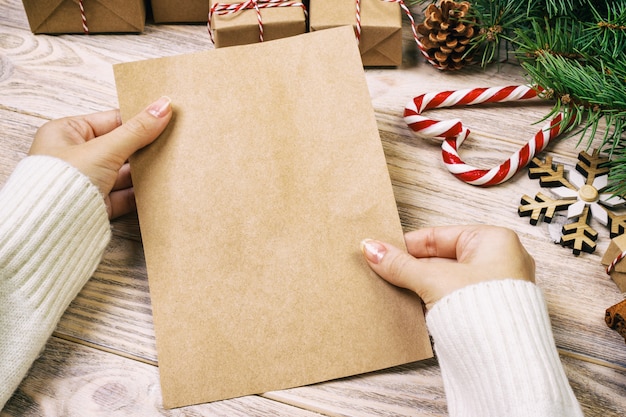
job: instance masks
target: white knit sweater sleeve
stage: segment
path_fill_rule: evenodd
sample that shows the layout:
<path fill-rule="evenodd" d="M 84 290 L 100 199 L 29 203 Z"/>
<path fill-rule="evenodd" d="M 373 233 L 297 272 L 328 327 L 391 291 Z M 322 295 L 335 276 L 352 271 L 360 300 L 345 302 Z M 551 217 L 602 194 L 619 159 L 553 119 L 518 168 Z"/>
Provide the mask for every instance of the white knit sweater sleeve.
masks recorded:
<path fill-rule="evenodd" d="M 65 310 L 95 270 L 110 238 L 110 227 L 103 199 L 97 188 L 81 173 L 61 160 L 43 156 L 30 156 L 21 161 L 0 191 L 0 410 L 4 406 L 42 350 Z"/>
<path fill-rule="evenodd" d="M 436 353 L 441 369 L 448 403 L 449 415 L 453 417 L 577 417 L 583 415 L 565 374 L 557 352 L 545 301 L 539 288 L 534 284 L 524 281 L 507 279 L 476 284 L 454 292 L 437 303 L 427 315 L 427 324 L 433 338 Z"/>

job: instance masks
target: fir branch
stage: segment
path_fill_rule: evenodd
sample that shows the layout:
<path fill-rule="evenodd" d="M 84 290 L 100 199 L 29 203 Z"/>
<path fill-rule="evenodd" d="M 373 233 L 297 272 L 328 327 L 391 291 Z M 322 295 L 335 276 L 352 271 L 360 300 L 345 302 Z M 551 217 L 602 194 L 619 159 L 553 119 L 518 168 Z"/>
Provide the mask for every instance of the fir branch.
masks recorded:
<path fill-rule="evenodd" d="M 521 64 L 535 83 L 551 93 L 557 102 L 550 115 L 565 111 L 573 122 L 572 126 L 582 126 L 578 133 L 582 133 L 579 143 L 587 136 L 589 147 L 598 128 L 600 122 L 603 118 L 607 127 L 601 141 L 601 147 L 607 147 L 615 148 L 620 142 L 626 119 L 626 83 L 615 72 L 609 73 L 603 68 L 599 69 L 565 57 L 558 54 L 547 53 L 537 56 L 534 62 L 525 62 Z"/>
<path fill-rule="evenodd" d="M 516 52 L 517 57 L 523 62 L 531 61 L 545 54 L 557 55 L 576 60 L 583 59 L 583 55 L 579 51 L 584 44 L 580 42 L 583 29 L 583 25 L 575 20 L 563 18 L 558 18 L 551 24 L 547 17 L 545 17 L 542 26 L 539 20 L 533 20 L 530 26 L 530 30 L 525 28 L 518 28 L 515 32 L 516 34 L 515 43 L 517 47 Z"/>
<path fill-rule="evenodd" d="M 591 54 L 598 53 L 601 55 L 606 55 L 610 58 L 617 58 L 623 55 L 626 48 L 626 2 L 617 2 L 607 7 L 605 18 L 595 6 L 590 7 L 593 16 L 593 20 L 586 23 L 586 29 L 583 34 L 581 41 L 585 43 L 583 49 L 587 51 Z"/>
<path fill-rule="evenodd" d="M 574 9 L 574 0 L 546 0 L 546 8 L 549 16 L 552 17 L 562 15 L 566 12 Z"/>
<path fill-rule="evenodd" d="M 609 166 L 610 169 L 609 174 L 609 182 L 610 186 L 605 191 L 614 195 L 623 197 L 626 196 L 626 147 L 622 146 L 614 150 Z"/>
<path fill-rule="evenodd" d="M 484 67 L 489 63 L 496 61 L 501 61 L 502 46 L 502 42 L 508 43 L 513 42 L 515 28 L 529 25 L 529 21 L 527 13 L 532 3 L 526 5 L 518 0 L 495 0 L 493 1 L 477 1 L 473 2 L 470 11 L 471 16 L 476 20 L 476 24 L 479 28 L 478 35 L 473 38 L 467 54 L 473 54 L 479 51 L 481 65 Z M 505 54 L 508 48 L 504 47 Z"/>
<path fill-rule="evenodd" d="M 601 139 L 602 146 L 611 153 L 620 145 L 626 121 L 626 59 L 622 52 L 626 44 L 626 31 L 621 27 L 626 18 L 626 2 L 607 7 L 604 19 L 596 7 L 588 6 L 589 14 L 593 19 L 589 21 L 581 21 L 569 15 L 551 19 L 544 17 L 542 26 L 538 20 L 533 21 L 531 31 L 521 28 L 516 30 L 517 55 L 533 83 L 544 87 L 557 101 L 548 117 L 564 111 L 572 121 L 572 130 L 576 125 L 580 130 L 575 133 L 581 133 L 579 144 L 586 138 L 588 147 L 595 137 L 601 123 L 605 123 L 606 129 Z"/>

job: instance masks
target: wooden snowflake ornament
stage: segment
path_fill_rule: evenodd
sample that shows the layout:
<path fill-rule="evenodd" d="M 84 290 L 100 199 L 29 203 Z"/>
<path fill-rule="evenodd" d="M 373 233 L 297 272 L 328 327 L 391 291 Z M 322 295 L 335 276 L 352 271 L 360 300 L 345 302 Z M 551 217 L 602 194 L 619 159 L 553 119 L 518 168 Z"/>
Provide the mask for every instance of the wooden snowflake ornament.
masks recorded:
<path fill-rule="evenodd" d="M 536 225 L 542 220 L 551 224 L 556 212 L 567 210 L 568 223 L 562 226 L 560 244 L 572 248 L 574 254 L 579 255 L 581 251 L 591 253 L 595 251 L 598 233 L 590 224 L 591 218 L 610 229 L 611 237 L 624 233 L 626 225 L 626 216 L 614 214 L 609 210 L 626 205 L 626 200 L 603 191 L 608 186 L 608 158 L 601 156 L 597 150 L 591 155 L 584 151 L 579 154 L 576 169 L 566 173 L 563 165 L 553 163 L 552 157 L 546 157 L 545 162 L 535 157 L 529 165 L 529 178 L 539 179 L 541 187 L 549 188 L 556 198 L 538 192 L 534 199 L 526 195 L 521 198 L 521 204 L 518 208 L 518 216 L 529 216 L 531 224 Z"/>

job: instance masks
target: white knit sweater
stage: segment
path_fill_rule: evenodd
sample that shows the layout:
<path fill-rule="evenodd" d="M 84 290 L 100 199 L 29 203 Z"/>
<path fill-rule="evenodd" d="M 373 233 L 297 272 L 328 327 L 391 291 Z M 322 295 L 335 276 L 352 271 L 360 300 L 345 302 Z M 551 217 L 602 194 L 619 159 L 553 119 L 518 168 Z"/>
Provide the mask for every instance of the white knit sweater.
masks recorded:
<path fill-rule="evenodd" d="M 0 409 L 4 406 L 42 350 L 65 310 L 95 270 L 110 239 L 110 227 L 103 199 L 96 187 L 76 169 L 57 159 L 43 156 L 30 156 L 21 161 L 0 192 Z"/>
<path fill-rule="evenodd" d="M 450 416 L 459 417 L 578 417 L 583 415 L 565 374 L 557 352 L 546 305 L 541 292 L 537 286 L 529 282 L 511 279 L 486 282 L 461 289 L 440 300 L 427 315 L 427 324 L 433 338 L 435 350 L 441 368 Z"/>
<path fill-rule="evenodd" d="M 0 409 L 4 406 L 42 350 L 64 311 L 95 270 L 110 238 L 110 228 L 102 196 L 86 177 L 62 161 L 49 157 L 31 156 L 21 162 L 0 192 Z M 474 285 L 455 292 L 437 303 L 427 316 L 427 324 L 434 339 L 448 400 L 449 414 L 455 417 L 549 417 L 579 417 L 582 413 L 565 375 L 555 347 L 545 303 L 539 290 L 534 284 L 512 280 L 501 280 Z"/>

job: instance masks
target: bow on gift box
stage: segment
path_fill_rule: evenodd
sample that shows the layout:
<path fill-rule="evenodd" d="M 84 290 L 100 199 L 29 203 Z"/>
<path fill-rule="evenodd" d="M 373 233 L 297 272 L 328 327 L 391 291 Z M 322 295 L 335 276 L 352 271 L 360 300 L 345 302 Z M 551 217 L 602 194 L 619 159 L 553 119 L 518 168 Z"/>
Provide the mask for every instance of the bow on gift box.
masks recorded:
<path fill-rule="evenodd" d="M 303 3 L 285 0 L 248 0 L 240 3 L 215 3 L 211 8 L 209 12 L 207 26 L 211 42 L 215 44 L 211 27 L 211 19 L 214 14 L 221 15 L 232 14 L 237 13 L 243 10 L 252 9 L 256 11 L 259 28 L 259 38 L 260 42 L 263 42 L 263 34 L 264 34 L 262 17 L 259 9 L 278 7 L 302 7 L 302 8 L 306 17 L 307 13 L 306 7 Z"/>

